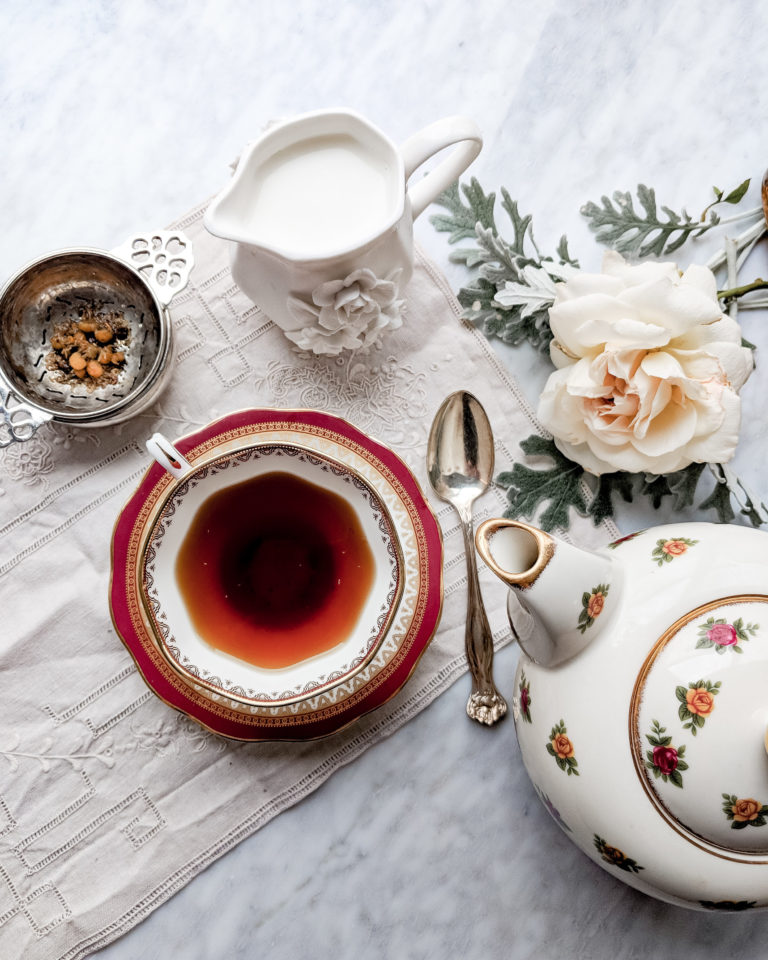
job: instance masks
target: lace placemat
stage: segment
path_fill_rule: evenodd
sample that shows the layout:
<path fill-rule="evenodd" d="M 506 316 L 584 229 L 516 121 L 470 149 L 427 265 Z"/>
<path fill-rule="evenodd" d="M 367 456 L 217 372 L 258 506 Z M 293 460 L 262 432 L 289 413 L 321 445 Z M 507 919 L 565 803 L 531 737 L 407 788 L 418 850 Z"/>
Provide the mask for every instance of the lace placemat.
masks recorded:
<path fill-rule="evenodd" d="M 31 440 L 0 452 L 0 954 L 6 960 L 75 960 L 107 944 L 133 926 L 220 855 L 321 784 L 334 770 L 400 727 L 465 671 L 463 643 L 466 594 L 460 530 L 452 508 L 432 498 L 445 538 L 445 599 L 441 627 L 410 681 L 395 699 L 336 736 L 310 743 L 243 744 L 219 739 L 161 702 L 145 686 L 112 626 L 107 605 L 110 537 L 118 513 L 149 463 L 143 442 L 157 428 L 173 439 L 237 408 L 260 406 L 313 407 L 339 414 L 399 452 L 425 487 L 425 451 L 430 422 L 444 396 L 459 388 L 471 389 L 486 406 L 497 437 L 497 469 L 506 469 L 518 454 L 517 442 L 538 428 L 530 411 L 483 337 L 459 319 L 460 308 L 439 272 L 420 255 L 407 294 L 406 323 L 367 355 L 302 360 L 276 327 L 237 290 L 229 271 L 225 245 L 203 230 L 201 206 L 176 224 L 193 240 L 196 262 L 190 286 L 174 300 L 172 311 L 178 350 L 172 383 L 151 411 L 113 428 L 73 430 L 64 425 L 47 425 Z M 499 644 L 508 642 L 503 587 L 483 573 L 489 617 Z M 582 542 L 603 542 L 616 532 L 577 519 L 573 532 Z M 477 520 L 503 512 L 504 493 L 493 489 L 478 502 Z"/>

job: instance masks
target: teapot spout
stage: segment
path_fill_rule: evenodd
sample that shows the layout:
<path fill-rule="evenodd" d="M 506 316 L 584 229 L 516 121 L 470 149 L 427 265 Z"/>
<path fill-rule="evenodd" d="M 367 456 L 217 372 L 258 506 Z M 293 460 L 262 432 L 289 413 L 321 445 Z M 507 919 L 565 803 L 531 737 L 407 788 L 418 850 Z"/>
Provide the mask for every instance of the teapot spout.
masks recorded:
<path fill-rule="evenodd" d="M 515 520 L 491 519 L 481 524 L 476 531 L 476 548 L 486 564 L 511 590 L 508 612 L 513 631 L 525 653 L 534 661 L 545 666 L 555 666 L 577 655 L 603 630 L 618 602 L 621 587 L 619 568 L 610 556 L 591 552 L 554 538 L 533 526 Z"/>

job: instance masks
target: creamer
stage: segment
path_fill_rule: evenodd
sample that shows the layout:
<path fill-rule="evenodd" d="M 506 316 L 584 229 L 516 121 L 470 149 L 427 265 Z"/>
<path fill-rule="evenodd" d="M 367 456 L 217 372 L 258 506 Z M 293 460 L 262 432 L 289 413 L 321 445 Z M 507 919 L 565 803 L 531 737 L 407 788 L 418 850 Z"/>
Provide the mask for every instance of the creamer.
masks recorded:
<path fill-rule="evenodd" d="M 435 122 L 406 140 L 399 149 L 379 130 L 351 110 L 317 111 L 270 126 L 242 155 L 231 183 L 213 200 L 204 217 L 208 231 L 230 242 L 230 260 L 234 282 L 301 350 L 327 356 L 374 345 L 386 330 L 396 330 L 402 323 L 403 290 L 413 271 L 413 220 L 466 169 L 481 148 L 482 140 L 475 123 L 464 117 L 451 117 Z M 416 168 L 451 144 L 456 146 L 425 176 L 407 184 Z"/>

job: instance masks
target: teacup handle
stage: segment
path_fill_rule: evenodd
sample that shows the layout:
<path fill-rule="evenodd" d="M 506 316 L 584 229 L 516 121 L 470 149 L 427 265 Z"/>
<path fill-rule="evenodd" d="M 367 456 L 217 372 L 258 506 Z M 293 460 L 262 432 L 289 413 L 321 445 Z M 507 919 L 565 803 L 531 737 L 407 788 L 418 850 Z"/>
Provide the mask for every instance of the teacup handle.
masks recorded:
<path fill-rule="evenodd" d="M 194 468 L 165 436 L 160 433 L 156 433 L 146 441 L 145 447 L 151 455 L 165 470 L 178 479 L 184 479 Z"/>
<path fill-rule="evenodd" d="M 406 181 L 415 170 L 430 157 L 452 144 L 458 144 L 457 148 L 453 151 L 420 181 L 407 187 L 414 218 L 418 217 L 431 202 L 460 176 L 478 155 L 482 147 L 482 136 L 476 124 L 471 119 L 461 116 L 453 116 L 436 121 L 408 138 L 399 148 L 404 160 Z"/>

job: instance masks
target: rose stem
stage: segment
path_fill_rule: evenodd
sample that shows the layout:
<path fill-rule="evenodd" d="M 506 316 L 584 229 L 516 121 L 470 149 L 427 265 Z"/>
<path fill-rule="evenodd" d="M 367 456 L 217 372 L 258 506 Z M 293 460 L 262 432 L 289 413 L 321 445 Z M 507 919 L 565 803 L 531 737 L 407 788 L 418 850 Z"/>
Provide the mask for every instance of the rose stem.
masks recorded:
<path fill-rule="evenodd" d="M 768 289 L 768 281 L 759 278 L 752 282 L 738 287 L 733 287 L 725 290 L 719 291 L 717 295 L 719 299 L 732 299 L 740 297 L 755 290 L 764 289 Z"/>

